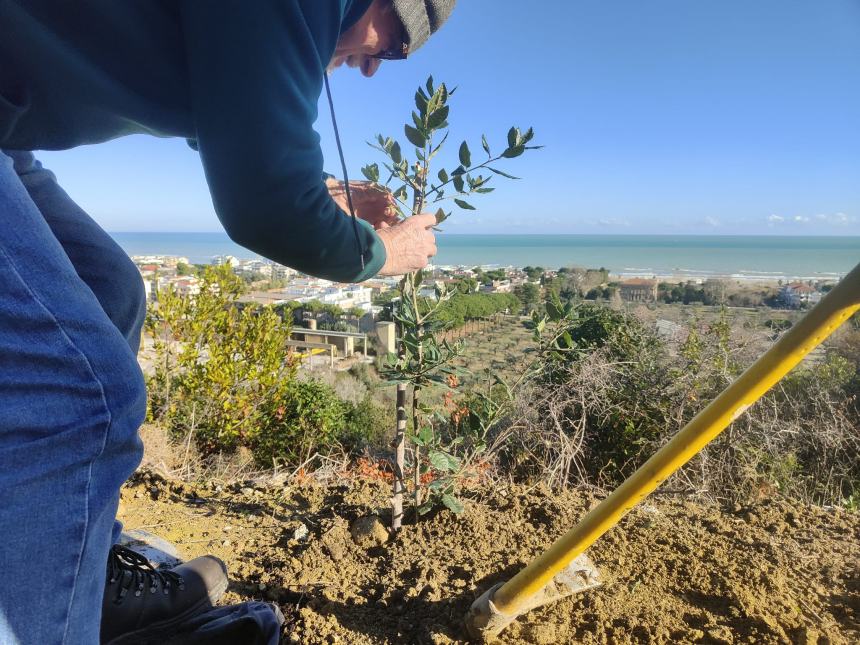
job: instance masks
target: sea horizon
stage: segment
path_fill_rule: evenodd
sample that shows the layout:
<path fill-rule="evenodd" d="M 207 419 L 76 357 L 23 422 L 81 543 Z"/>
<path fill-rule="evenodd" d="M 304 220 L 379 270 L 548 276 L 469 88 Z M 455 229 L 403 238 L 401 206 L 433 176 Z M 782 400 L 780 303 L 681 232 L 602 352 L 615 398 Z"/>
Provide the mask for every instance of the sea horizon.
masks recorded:
<path fill-rule="evenodd" d="M 740 235 L 624 234 L 487 234 L 443 233 L 437 235 L 439 252 L 433 263 L 438 266 L 539 266 L 549 269 L 564 267 L 605 268 L 617 276 L 652 276 L 664 278 L 727 277 L 745 280 L 767 280 L 788 279 L 823 280 L 839 278 L 860 262 L 860 236 Z M 129 255 L 162 255 L 187 257 L 192 263 L 210 263 L 213 257 L 229 255 L 242 259 L 253 259 L 262 257 L 236 244 L 223 232 L 110 232 L 112 236 Z"/>

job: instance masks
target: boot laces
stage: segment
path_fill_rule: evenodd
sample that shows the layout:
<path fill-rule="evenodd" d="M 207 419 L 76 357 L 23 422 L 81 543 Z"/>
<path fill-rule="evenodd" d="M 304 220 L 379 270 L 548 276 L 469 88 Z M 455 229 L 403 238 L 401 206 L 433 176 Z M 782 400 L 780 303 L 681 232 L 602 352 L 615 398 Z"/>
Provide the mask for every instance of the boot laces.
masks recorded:
<path fill-rule="evenodd" d="M 146 588 L 154 595 L 160 587 L 163 594 L 169 594 L 174 585 L 180 592 L 186 588 L 182 576 L 170 570 L 159 570 L 154 568 L 146 558 L 132 550 L 118 544 L 111 547 L 108 562 L 108 585 L 120 583 L 114 602 L 119 605 L 130 591 L 135 596 L 141 596 Z"/>

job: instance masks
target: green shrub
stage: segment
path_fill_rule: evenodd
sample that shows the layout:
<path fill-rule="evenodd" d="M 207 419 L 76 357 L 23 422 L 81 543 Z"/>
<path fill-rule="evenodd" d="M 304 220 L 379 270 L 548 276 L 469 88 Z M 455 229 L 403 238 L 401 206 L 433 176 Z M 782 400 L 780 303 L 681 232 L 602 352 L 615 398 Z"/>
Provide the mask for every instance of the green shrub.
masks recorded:
<path fill-rule="evenodd" d="M 391 432 L 395 425 L 396 419 L 391 407 L 383 405 L 368 395 L 357 404 L 351 406 L 347 414 L 346 426 L 341 440 L 345 448 L 354 454 L 360 452 L 365 446 L 382 447 L 386 434 Z"/>
<path fill-rule="evenodd" d="M 292 381 L 278 407 L 268 410 L 269 418 L 248 434 L 246 438 L 260 466 L 285 465 L 299 465 L 318 452 L 325 453 L 338 444 L 345 431 L 349 405 L 338 398 L 332 387 L 319 381 L 309 380 Z"/>
<path fill-rule="evenodd" d="M 227 266 L 207 267 L 203 273 L 199 295 L 180 295 L 170 288 L 157 292 L 158 303 L 148 313 L 146 325 L 154 340 L 154 373 L 149 380 L 149 416 L 184 438 L 191 432 L 204 452 L 234 449 L 240 445 L 247 445 L 248 438 L 271 418 L 294 378 L 296 367 L 288 343 L 291 326 L 269 307 L 237 307 L 237 299 L 242 290 L 242 283 Z"/>

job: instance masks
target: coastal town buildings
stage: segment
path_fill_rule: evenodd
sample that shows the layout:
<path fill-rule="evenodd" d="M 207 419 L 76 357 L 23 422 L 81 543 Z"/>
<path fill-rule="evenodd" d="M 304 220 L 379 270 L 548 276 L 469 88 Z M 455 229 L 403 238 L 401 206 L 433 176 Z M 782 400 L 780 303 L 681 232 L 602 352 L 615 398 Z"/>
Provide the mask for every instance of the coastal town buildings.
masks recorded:
<path fill-rule="evenodd" d="M 564 268 L 557 271 L 540 269 L 540 275 L 514 267 L 433 266 L 427 269 L 421 291 L 422 297 L 435 298 L 436 286 L 486 293 L 513 293 L 525 284 L 546 285 L 557 279 L 566 280 L 566 285 L 575 284 L 580 295 L 607 298 L 607 292 L 627 303 L 652 303 L 672 295 L 670 302 L 726 303 L 741 306 L 755 306 L 765 302 L 788 308 L 814 307 L 827 289 L 828 284 L 796 281 L 777 286 L 776 280 L 763 286 L 751 283 L 743 288 L 725 279 L 686 277 L 671 289 L 672 284 L 649 277 L 620 275 L 610 277 L 608 271 Z M 262 258 L 242 259 L 226 255 L 213 257 L 211 263 L 228 264 L 236 274 L 244 279 L 249 288 L 240 301 L 268 305 L 298 303 L 304 305 L 337 307 L 345 311 L 359 309 L 374 317 L 391 298 L 383 295 L 398 287 L 399 277 L 378 277 L 360 284 L 339 284 L 305 275 L 289 268 Z M 172 286 L 181 294 L 194 295 L 200 291 L 199 265 L 192 265 L 187 257 L 149 255 L 132 257 L 141 272 L 148 301 L 154 300 L 158 290 Z"/>
<path fill-rule="evenodd" d="M 658 281 L 641 278 L 631 278 L 619 284 L 619 292 L 622 300 L 628 302 L 651 302 L 656 301 Z"/>
<path fill-rule="evenodd" d="M 820 301 L 823 295 L 818 289 L 810 285 L 799 282 L 795 282 L 783 286 L 780 292 L 780 300 L 787 306 L 793 308 L 799 308 L 805 306 L 813 306 Z"/>

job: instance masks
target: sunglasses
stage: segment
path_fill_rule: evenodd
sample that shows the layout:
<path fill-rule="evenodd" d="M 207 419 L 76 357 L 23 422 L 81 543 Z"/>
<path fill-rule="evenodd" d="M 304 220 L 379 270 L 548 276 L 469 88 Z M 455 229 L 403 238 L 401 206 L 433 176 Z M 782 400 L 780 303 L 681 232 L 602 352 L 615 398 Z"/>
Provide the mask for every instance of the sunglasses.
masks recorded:
<path fill-rule="evenodd" d="M 409 52 L 409 46 L 406 35 L 405 29 L 401 26 L 400 33 L 400 46 L 381 51 L 368 57 L 381 60 L 403 60 L 407 59 Z"/>
<path fill-rule="evenodd" d="M 369 55 L 369 58 L 384 60 L 403 60 L 407 59 L 409 51 L 409 45 L 406 43 L 402 43 L 399 48 L 393 48 L 381 51 L 375 54 Z"/>

